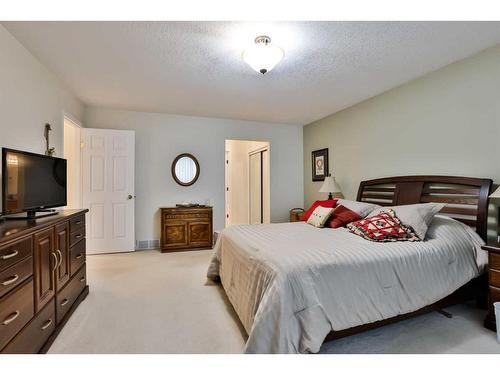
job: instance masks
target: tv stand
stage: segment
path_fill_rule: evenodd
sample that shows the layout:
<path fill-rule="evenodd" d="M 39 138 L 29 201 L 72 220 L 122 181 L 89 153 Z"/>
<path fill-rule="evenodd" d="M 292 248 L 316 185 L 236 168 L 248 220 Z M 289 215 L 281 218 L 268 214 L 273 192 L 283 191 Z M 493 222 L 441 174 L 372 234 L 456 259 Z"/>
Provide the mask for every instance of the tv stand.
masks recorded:
<path fill-rule="evenodd" d="M 41 218 L 57 215 L 58 211 L 51 209 L 38 209 L 36 210 L 32 210 L 26 211 L 26 216 L 22 215 L 17 216 L 17 215 L 8 216 L 4 216 L 5 221 L 6 220 L 35 220 Z M 43 213 L 39 215 L 36 214 L 39 213 Z"/>

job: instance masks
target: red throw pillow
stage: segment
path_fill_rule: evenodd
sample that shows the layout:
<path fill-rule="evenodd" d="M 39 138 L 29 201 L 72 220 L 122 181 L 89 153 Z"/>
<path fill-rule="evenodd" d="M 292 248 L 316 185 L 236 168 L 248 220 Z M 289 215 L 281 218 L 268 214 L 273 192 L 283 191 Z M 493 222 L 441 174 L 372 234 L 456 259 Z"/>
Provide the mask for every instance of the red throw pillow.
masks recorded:
<path fill-rule="evenodd" d="M 388 211 L 379 214 L 375 216 L 370 217 L 348 224 L 347 227 L 351 232 L 368 240 L 380 242 L 409 241 L 420 241 L 419 237 L 415 234 L 411 228 L 404 225 L 396 216 L 393 210 L 389 209 Z"/>
<path fill-rule="evenodd" d="M 325 225 L 325 227 L 336 228 L 343 227 L 352 222 L 357 221 L 363 219 L 360 215 L 342 205 L 335 208 L 331 216 Z"/>
<path fill-rule="evenodd" d="M 304 214 L 301 219 L 303 221 L 307 221 L 312 214 L 316 207 L 320 206 L 322 207 L 331 208 L 335 207 L 336 203 L 337 203 L 337 199 L 332 199 L 330 200 L 325 200 L 321 201 L 319 200 L 315 201 L 312 205 Z"/>

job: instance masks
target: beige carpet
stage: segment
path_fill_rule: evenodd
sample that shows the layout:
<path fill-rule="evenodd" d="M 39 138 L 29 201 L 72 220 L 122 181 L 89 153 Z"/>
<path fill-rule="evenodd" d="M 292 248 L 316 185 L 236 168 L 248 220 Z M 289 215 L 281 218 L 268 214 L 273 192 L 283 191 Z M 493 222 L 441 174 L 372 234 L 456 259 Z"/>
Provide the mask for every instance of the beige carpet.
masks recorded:
<path fill-rule="evenodd" d="M 90 294 L 73 315 L 50 349 L 48 353 L 242 353 L 245 341 L 245 334 L 221 287 L 207 282 L 205 278 L 206 270 L 212 251 L 203 251 L 162 254 L 157 251 L 143 251 L 133 253 L 89 256 L 87 264 Z M 436 313 L 431 313 L 417 318 L 325 344 L 321 347 L 323 353 L 500 353 L 500 345 L 496 342 L 494 333 L 482 327 L 483 311 L 461 305 L 448 310 L 454 314 L 453 320 Z"/>

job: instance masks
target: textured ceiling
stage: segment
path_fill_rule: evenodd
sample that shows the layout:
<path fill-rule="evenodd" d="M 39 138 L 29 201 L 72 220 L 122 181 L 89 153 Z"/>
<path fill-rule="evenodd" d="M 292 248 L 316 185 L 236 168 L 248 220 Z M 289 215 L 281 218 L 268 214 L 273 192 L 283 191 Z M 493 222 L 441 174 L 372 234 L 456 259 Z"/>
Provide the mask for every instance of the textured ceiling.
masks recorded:
<path fill-rule="evenodd" d="M 500 22 L 287 22 L 265 23 L 235 22 L 3 22 L 4 26 L 45 65 L 64 81 L 69 88 L 87 105 L 122 109 L 296 124 L 306 124 L 352 105 L 500 42 Z M 285 58 L 274 70 L 263 76 L 255 72 L 241 60 L 241 51 L 259 34 L 270 35 L 272 42 L 285 49 Z"/>

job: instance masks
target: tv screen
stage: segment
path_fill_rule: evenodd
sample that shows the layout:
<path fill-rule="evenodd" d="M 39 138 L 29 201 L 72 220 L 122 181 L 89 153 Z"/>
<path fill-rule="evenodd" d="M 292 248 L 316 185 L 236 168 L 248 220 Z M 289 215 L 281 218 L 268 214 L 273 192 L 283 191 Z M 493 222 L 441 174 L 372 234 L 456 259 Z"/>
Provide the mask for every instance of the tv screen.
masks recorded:
<path fill-rule="evenodd" d="M 26 211 L 63 206 L 67 205 L 67 161 L 64 159 L 20 151 L 2 148 L 2 184 L 3 188 L 2 195 L 2 205 L 4 214 L 11 214 Z"/>

